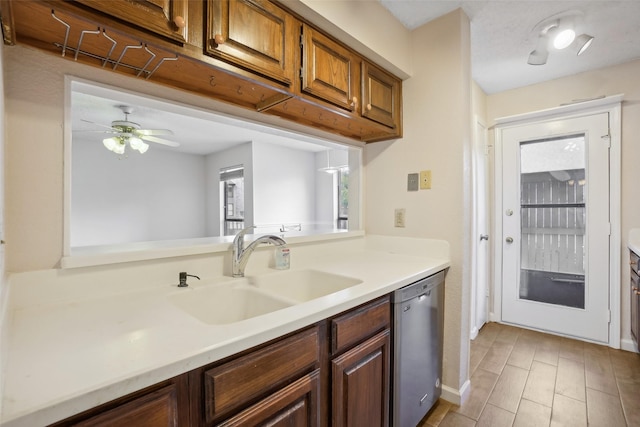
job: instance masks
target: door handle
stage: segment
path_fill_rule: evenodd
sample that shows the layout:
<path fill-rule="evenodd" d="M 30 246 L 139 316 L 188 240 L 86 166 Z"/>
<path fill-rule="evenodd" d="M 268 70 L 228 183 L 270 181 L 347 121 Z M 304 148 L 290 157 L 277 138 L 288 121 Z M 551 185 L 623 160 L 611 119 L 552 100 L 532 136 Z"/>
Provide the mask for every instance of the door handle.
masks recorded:
<path fill-rule="evenodd" d="M 510 244 L 514 242 L 512 241 L 514 241 L 512 237 L 508 237 L 505 239 L 506 243 Z"/>
<path fill-rule="evenodd" d="M 489 235 L 487 234 L 481 234 L 480 237 L 480 241 L 485 240 L 489 241 Z"/>

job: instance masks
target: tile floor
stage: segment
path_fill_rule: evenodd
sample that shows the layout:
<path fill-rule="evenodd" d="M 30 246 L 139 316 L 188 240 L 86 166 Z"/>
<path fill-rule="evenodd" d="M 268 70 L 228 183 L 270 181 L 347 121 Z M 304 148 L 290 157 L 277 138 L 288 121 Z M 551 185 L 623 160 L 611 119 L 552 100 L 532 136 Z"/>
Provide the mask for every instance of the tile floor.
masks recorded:
<path fill-rule="evenodd" d="M 471 344 L 470 364 L 471 382 L 470 396 L 462 407 L 440 400 L 418 427 L 483 426 L 497 427 L 506 426 L 559 426 L 604 426 L 609 427 L 640 426 L 640 355 L 629 352 L 495 323 L 489 323 L 483 327 L 479 335 Z"/>

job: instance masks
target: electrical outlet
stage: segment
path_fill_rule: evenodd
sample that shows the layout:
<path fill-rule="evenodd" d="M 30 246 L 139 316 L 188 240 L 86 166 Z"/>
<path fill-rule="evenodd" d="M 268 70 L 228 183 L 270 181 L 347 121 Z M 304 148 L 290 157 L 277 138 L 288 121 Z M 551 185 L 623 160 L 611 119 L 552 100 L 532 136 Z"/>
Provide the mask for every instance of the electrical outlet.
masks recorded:
<path fill-rule="evenodd" d="M 432 180 L 431 175 L 431 170 L 425 170 L 420 172 L 420 189 L 431 189 Z"/>
<path fill-rule="evenodd" d="M 408 176 L 407 187 L 407 191 L 418 191 L 419 187 L 419 174 L 417 173 L 409 173 Z"/>
<path fill-rule="evenodd" d="M 396 209 L 395 210 L 394 223 L 395 227 L 400 227 L 404 228 L 405 226 L 405 209 L 403 208 L 398 208 Z"/>

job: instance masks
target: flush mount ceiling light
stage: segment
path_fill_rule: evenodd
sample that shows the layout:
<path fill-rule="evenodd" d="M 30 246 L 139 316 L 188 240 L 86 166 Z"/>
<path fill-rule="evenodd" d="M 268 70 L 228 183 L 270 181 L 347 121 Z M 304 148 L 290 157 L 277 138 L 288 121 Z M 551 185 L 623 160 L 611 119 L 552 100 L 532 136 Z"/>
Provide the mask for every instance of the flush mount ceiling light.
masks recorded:
<path fill-rule="evenodd" d="M 557 50 L 561 50 L 566 49 L 571 46 L 575 46 L 578 55 L 581 55 L 591 44 L 594 38 L 593 36 L 586 34 L 582 34 L 576 38 L 575 27 L 582 17 L 582 13 L 578 11 L 567 11 L 548 18 L 540 22 L 533 28 L 533 32 L 539 35 L 536 48 L 530 54 L 527 62 L 531 65 L 542 65 L 546 64 L 548 57 L 550 48 Z"/>

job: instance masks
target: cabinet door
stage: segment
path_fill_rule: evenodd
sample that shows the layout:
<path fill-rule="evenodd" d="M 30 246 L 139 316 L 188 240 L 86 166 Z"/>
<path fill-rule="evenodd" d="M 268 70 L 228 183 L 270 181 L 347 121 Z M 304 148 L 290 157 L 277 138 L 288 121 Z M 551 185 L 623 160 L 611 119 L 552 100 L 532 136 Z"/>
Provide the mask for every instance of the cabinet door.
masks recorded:
<path fill-rule="evenodd" d="M 214 57 L 288 85 L 292 82 L 296 60 L 297 33 L 296 20 L 293 16 L 269 1 L 265 0 L 208 0 L 207 31 L 206 52 Z"/>
<path fill-rule="evenodd" d="M 390 333 L 387 329 L 343 354 L 332 361 L 332 425 L 336 427 L 347 426 L 365 426 L 369 427 L 388 426 L 389 422 L 389 375 Z"/>
<path fill-rule="evenodd" d="M 179 406 L 178 384 L 171 384 L 162 388 L 144 395 L 128 402 L 78 422 L 69 420 L 54 425 L 57 427 L 70 425 L 82 427 L 121 426 L 152 427 L 166 426 L 171 427 L 178 427 L 189 424 L 188 406 Z"/>
<path fill-rule="evenodd" d="M 254 426 L 267 426 L 278 427 L 293 426 L 300 427 L 320 425 L 320 379 L 319 381 L 320 371 L 319 369 L 296 381 L 233 417 L 221 423 L 218 427 Z"/>
<path fill-rule="evenodd" d="M 401 97 L 400 93 L 401 89 L 401 82 L 396 78 L 376 67 L 364 61 L 362 63 L 362 92 L 361 115 L 382 124 L 395 129 L 398 125 L 401 112 Z"/>
<path fill-rule="evenodd" d="M 77 2 L 104 13 L 159 35 L 179 42 L 184 43 L 186 38 L 188 12 L 187 14 L 188 0 L 139 0 L 135 1 L 125 0 L 76 0 Z"/>
<path fill-rule="evenodd" d="M 357 99 L 353 99 L 355 91 L 352 86 L 358 81 L 354 76 L 356 72 L 356 58 L 351 52 L 326 36 L 305 24 L 303 28 L 302 69 L 302 91 L 351 111 L 355 106 Z"/>
<path fill-rule="evenodd" d="M 630 274 L 631 280 L 631 293 L 630 297 L 631 305 L 630 309 L 631 323 L 631 333 L 632 337 L 635 341 L 638 348 L 640 348 L 640 340 L 639 342 L 640 334 L 640 314 L 639 310 L 640 298 L 640 287 L 638 275 L 632 270 Z"/>

